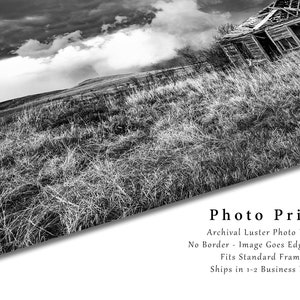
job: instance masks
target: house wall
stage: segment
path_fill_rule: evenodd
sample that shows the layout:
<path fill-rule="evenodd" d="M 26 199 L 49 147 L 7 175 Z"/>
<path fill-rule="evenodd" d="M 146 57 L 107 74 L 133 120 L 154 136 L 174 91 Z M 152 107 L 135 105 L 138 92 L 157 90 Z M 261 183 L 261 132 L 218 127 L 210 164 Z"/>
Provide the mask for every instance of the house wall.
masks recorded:
<path fill-rule="evenodd" d="M 242 42 L 248 49 L 253 57 L 254 60 L 259 60 L 259 61 L 267 59 L 262 49 L 257 42 L 254 37 L 250 34 L 248 35 L 243 37 L 239 39 L 237 39 L 231 42 L 228 41 L 226 44 L 222 44 L 222 47 L 224 51 L 234 65 L 242 65 L 247 64 L 246 60 L 243 56 L 238 50 L 235 45 L 235 42 Z"/>
<path fill-rule="evenodd" d="M 266 31 L 269 36 L 274 42 L 281 53 L 284 54 L 291 51 L 296 50 L 300 48 L 300 41 L 299 39 L 290 27 L 292 25 L 285 25 L 285 26 L 273 28 L 268 28 Z"/>
<path fill-rule="evenodd" d="M 272 39 L 275 42 L 283 38 L 292 37 L 292 35 L 291 31 L 288 30 L 287 26 L 282 26 L 280 27 L 270 28 L 265 31 L 268 33 L 268 34 Z"/>
<path fill-rule="evenodd" d="M 255 39 L 252 35 L 248 35 L 250 36 L 246 36 L 243 41 L 250 51 L 253 56 L 254 59 L 258 60 L 262 60 L 266 58 L 264 53 Z"/>
<path fill-rule="evenodd" d="M 245 64 L 245 62 L 243 58 L 237 49 L 234 45 L 233 43 L 229 42 L 221 45 L 221 46 L 223 50 L 230 60 L 235 66 L 237 66 Z"/>
<path fill-rule="evenodd" d="M 300 24 L 300 18 L 296 18 L 285 23 L 277 24 L 268 27 L 264 30 L 267 35 L 270 39 L 275 45 L 278 50 L 281 54 L 285 54 L 285 53 L 293 50 L 300 49 L 300 36 L 297 37 L 290 27 L 291 25 L 296 24 Z M 269 57 L 261 46 L 255 37 L 255 33 L 239 37 L 223 42 L 222 47 L 224 51 L 230 59 L 235 65 L 239 65 L 247 63 L 245 59 L 234 45 L 235 42 L 243 42 L 252 54 L 254 60 L 262 61 L 263 60 L 269 59 Z M 282 48 L 279 44 L 282 39 L 287 39 L 289 38 L 294 38 L 295 44 L 288 50 Z"/>

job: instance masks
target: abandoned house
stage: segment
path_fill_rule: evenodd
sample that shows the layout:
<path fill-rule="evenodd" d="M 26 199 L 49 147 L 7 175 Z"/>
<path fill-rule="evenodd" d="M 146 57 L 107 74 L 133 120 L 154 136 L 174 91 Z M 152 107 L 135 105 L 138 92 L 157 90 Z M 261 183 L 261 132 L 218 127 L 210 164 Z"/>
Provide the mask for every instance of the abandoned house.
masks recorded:
<path fill-rule="evenodd" d="M 235 29 L 235 30 L 224 36 L 221 42 L 221 45 L 224 51 L 234 65 L 241 65 L 250 61 L 254 62 L 262 62 L 266 60 L 273 61 L 285 54 L 300 48 L 300 0 L 277 0 L 261 11 L 255 16 L 251 17 Z"/>

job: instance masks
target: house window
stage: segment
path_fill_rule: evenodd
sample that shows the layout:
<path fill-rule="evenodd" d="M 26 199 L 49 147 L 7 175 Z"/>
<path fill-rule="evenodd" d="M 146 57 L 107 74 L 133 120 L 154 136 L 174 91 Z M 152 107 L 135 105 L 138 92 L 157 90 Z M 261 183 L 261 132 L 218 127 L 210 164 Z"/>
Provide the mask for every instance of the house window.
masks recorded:
<path fill-rule="evenodd" d="M 293 37 L 291 37 L 287 38 L 287 39 L 291 45 L 293 49 L 297 48 L 298 46 L 297 42 L 295 41 Z"/>
<path fill-rule="evenodd" d="M 283 52 L 295 49 L 299 47 L 299 46 L 296 41 L 295 41 L 293 37 L 287 37 L 289 38 L 284 38 L 278 41 L 276 41 L 276 44 Z"/>
<path fill-rule="evenodd" d="M 300 38 L 300 24 L 298 23 L 299 24 L 291 25 L 290 28 L 297 37 L 299 40 Z"/>

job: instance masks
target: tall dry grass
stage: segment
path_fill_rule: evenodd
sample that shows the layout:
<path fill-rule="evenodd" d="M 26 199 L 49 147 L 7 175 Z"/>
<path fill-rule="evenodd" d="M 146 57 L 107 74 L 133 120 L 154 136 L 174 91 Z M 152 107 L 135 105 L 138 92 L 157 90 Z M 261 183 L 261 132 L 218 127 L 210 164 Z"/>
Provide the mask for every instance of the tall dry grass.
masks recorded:
<path fill-rule="evenodd" d="M 292 56 L 276 63 L 257 68 L 253 71 L 238 69 L 187 77 L 138 92 L 127 97 L 112 98 L 98 96 L 56 103 L 22 112 L 12 119 L 1 122 L 0 135 L 0 252 L 4 253 L 114 220 L 260 176 L 298 165 L 300 161 L 300 60 L 299 56 Z"/>

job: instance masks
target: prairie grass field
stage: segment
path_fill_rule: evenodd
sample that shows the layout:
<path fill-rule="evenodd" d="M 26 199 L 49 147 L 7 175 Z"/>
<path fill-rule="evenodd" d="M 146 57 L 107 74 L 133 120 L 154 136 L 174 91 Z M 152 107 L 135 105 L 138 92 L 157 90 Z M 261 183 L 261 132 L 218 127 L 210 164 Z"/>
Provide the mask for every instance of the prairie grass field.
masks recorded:
<path fill-rule="evenodd" d="M 298 165 L 300 160 L 300 55 L 293 55 L 271 64 L 267 64 L 250 70 L 233 68 L 226 71 L 212 71 L 204 74 L 184 75 L 163 83 L 156 82 L 127 95 L 105 96 L 94 93 L 87 96 L 69 98 L 20 111 L 10 118 L 0 117 L 0 254 L 28 246 L 142 212 L 167 204 L 192 197 L 231 185 Z"/>

